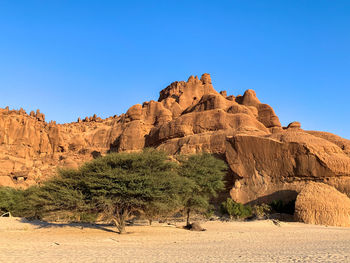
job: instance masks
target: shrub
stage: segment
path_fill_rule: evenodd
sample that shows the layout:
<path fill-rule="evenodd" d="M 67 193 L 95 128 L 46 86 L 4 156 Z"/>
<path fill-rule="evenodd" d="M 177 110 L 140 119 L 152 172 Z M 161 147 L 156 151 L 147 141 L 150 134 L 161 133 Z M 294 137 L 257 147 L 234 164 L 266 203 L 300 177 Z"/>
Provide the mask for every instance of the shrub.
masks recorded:
<path fill-rule="evenodd" d="M 245 206 L 245 205 L 236 202 L 230 198 L 226 198 L 228 199 L 222 203 L 221 206 L 221 212 L 230 216 L 230 218 L 236 218 L 236 219 L 240 218 L 243 219 L 252 216 L 252 207 L 248 205 Z"/>
<path fill-rule="evenodd" d="M 265 204 L 261 204 L 259 205 L 254 205 L 253 208 L 253 213 L 256 217 L 260 219 L 266 217 L 271 210 L 271 207 L 269 205 Z"/>

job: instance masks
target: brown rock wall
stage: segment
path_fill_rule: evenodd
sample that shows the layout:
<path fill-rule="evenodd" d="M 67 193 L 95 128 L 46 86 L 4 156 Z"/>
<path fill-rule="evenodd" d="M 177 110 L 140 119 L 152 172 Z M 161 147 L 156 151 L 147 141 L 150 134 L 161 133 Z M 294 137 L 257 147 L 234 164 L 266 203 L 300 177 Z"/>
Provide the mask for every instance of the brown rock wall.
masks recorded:
<path fill-rule="evenodd" d="M 57 167 L 77 167 L 84 162 L 112 151 L 137 151 L 150 146 L 166 151 L 170 154 L 188 154 L 202 152 L 209 152 L 224 156 L 231 169 L 230 173 L 232 185 L 230 193 L 233 199 L 243 203 L 266 202 L 279 199 L 287 200 L 294 199 L 304 186 L 313 181 L 326 183 L 333 186 L 340 191 L 350 196 L 350 141 L 329 133 L 314 131 L 303 131 L 299 122 L 293 122 L 286 128 L 282 128 L 279 119 L 270 105 L 261 103 L 253 90 L 247 90 L 244 94 L 235 96 L 215 91 L 209 74 L 203 74 L 201 78 L 191 76 L 187 81 L 174 82 L 160 92 L 158 101 L 150 101 L 134 105 L 124 114 L 103 119 L 95 115 L 84 118 L 78 118 L 77 122 L 64 124 L 46 123 L 44 114 L 39 111 L 28 114 L 23 110 L 0 109 L 0 185 L 15 187 L 25 187 L 47 179 L 54 173 Z"/>

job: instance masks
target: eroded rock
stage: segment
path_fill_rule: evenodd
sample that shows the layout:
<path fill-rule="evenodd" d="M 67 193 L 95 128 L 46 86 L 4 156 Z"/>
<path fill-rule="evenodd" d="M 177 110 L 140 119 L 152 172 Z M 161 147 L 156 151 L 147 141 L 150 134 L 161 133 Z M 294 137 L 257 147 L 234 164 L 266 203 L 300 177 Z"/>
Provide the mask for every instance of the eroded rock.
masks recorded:
<path fill-rule="evenodd" d="M 63 124 L 47 123 L 44 115 L 39 111 L 28 114 L 23 110 L 0 109 L 0 185 L 15 187 L 25 187 L 47 179 L 55 173 L 56 167 L 67 167 L 76 168 L 84 162 L 102 156 L 111 151 L 138 151 L 146 147 L 154 147 L 172 154 L 189 154 L 203 152 L 215 153 L 227 161 L 231 169 L 228 175 L 228 181 L 232 184 L 230 193 L 233 199 L 242 203 L 260 203 L 281 199 L 286 201 L 295 199 L 297 195 L 309 182 L 316 181 L 334 186 L 337 190 L 350 196 L 350 141 L 329 133 L 302 130 L 300 123 L 294 122 L 283 129 L 278 118 L 271 106 L 260 102 L 253 90 L 247 90 L 244 95 L 228 96 L 226 92 L 218 93 L 213 87 L 210 74 L 203 74 L 200 79 L 196 76 L 189 77 L 187 81 L 174 82 L 160 92 L 158 101 L 149 101 L 133 106 L 124 114 L 103 119 L 95 115 L 72 123 Z M 24 174 L 15 178 L 19 171 Z"/>
<path fill-rule="evenodd" d="M 321 183 L 310 182 L 300 192 L 297 197 L 295 205 L 295 220 L 311 224 L 316 224 L 332 226 L 350 227 L 350 201 L 349 197 L 341 193 L 331 186 Z"/>

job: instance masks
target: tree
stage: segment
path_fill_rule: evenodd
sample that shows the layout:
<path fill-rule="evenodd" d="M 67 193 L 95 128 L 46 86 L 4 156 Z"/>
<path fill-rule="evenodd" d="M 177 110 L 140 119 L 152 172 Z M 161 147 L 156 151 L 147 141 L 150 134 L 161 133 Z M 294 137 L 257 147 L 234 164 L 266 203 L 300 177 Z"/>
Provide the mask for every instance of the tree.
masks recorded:
<path fill-rule="evenodd" d="M 140 153 L 113 153 L 86 163 L 77 170 L 60 170 L 59 175 L 52 180 L 44 183 L 41 190 L 32 199 L 34 203 L 42 206 L 44 211 L 64 210 L 98 212 L 103 214 L 105 218 L 114 222 L 120 233 L 124 233 L 126 220 L 133 212 L 140 211 L 150 215 L 158 213 L 156 208 L 159 208 L 162 213 L 169 212 L 179 206 L 181 202 L 179 194 L 184 185 L 184 180 L 177 173 L 177 164 L 168 160 L 168 158 L 165 153 L 149 149 L 147 149 Z"/>
<path fill-rule="evenodd" d="M 208 211 L 210 207 L 210 199 L 217 196 L 218 192 L 224 189 L 224 183 L 223 179 L 228 168 L 225 162 L 216 158 L 212 155 L 207 153 L 201 153 L 203 154 L 198 154 L 180 158 L 180 165 L 179 172 L 181 176 L 189 180 L 188 186 L 189 190 L 184 193 L 184 206 L 187 216 L 187 226 L 190 226 L 190 214 L 192 211 L 201 212 Z"/>
<path fill-rule="evenodd" d="M 0 216 L 5 213 L 9 213 L 10 215 L 17 216 L 24 216 L 33 217 L 34 213 L 32 208 L 32 204 L 30 203 L 30 199 L 35 191 L 36 191 L 38 187 L 31 187 L 25 190 L 21 189 L 17 189 L 9 187 L 0 187 Z"/>
<path fill-rule="evenodd" d="M 22 216 L 41 219 L 44 216 L 49 213 L 56 212 L 60 212 L 68 211 L 77 214 L 92 210 L 91 204 L 83 193 L 83 185 L 81 173 L 79 170 L 69 169 L 59 169 L 57 175 L 51 179 L 45 182 L 40 186 L 34 186 L 27 189 L 24 193 L 26 197 L 26 205 L 22 211 Z"/>
<path fill-rule="evenodd" d="M 0 216 L 6 213 L 10 213 L 14 215 L 16 215 L 17 210 L 16 206 L 20 201 L 21 197 L 21 193 L 20 190 L 17 190 L 13 188 L 7 187 L 0 187 Z"/>

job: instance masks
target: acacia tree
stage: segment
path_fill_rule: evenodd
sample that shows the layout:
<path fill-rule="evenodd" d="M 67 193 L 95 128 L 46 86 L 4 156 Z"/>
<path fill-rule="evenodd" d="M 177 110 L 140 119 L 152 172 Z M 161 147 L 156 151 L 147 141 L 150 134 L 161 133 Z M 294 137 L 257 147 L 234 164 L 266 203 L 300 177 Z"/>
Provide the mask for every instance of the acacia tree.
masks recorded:
<path fill-rule="evenodd" d="M 151 149 L 147 149 L 140 153 L 127 153 L 111 154 L 88 163 L 82 167 L 81 172 L 84 177 L 87 193 L 91 197 L 92 203 L 96 204 L 97 208 L 114 221 L 120 233 L 125 232 L 125 221 L 133 211 L 142 211 L 148 213 L 150 211 L 156 211 L 156 207 L 162 208 L 166 205 L 168 210 L 180 205 L 180 199 L 178 194 L 183 184 L 183 182 L 176 172 L 176 163 L 169 161 L 165 153 Z"/>
<path fill-rule="evenodd" d="M 0 216 L 1 216 L 6 213 L 13 214 L 11 215 L 16 215 L 17 209 L 16 205 L 20 202 L 22 195 L 20 191 L 9 187 L 0 187 Z"/>
<path fill-rule="evenodd" d="M 142 211 L 149 215 L 157 212 L 157 206 L 163 212 L 170 211 L 181 205 L 179 193 L 180 193 L 185 181 L 177 174 L 177 164 L 168 160 L 168 158 L 165 153 L 150 149 L 147 149 L 140 153 L 113 153 L 86 163 L 77 170 L 63 170 L 59 171 L 59 176 L 50 181 L 46 182 L 33 200 L 45 207 L 45 211 L 60 210 L 99 212 L 103 214 L 106 218 L 114 222 L 120 233 L 124 233 L 126 220 L 133 212 Z"/>
<path fill-rule="evenodd" d="M 22 209 L 22 216 L 40 219 L 48 213 L 68 211 L 73 212 L 76 214 L 88 211 L 92 211 L 92 208 L 86 197 L 83 193 L 83 189 L 81 179 L 81 174 L 79 170 L 69 169 L 59 169 L 57 175 L 51 179 L 41 184 L 41 186 L 34 186 L 27 189 L 23 193 L 26 197 L 26 203 Z"/>
<path fill-rule="evenodd" d="M 190 215 L 192 211 L 201 212 L 208 211 L 210 207 L 210 199 L 217 196 L 218 192 L 224 189 L 224 183 L 223 179 L 228 168 L 225 162 L 207 153 L 203 153 L 184 157 L 183 156 L 179 159 L 180 163 L 179 174 L 183 177 L 189 180 L 188 187 L 189 187 L 188 191 L 184 192 L 183 198 L 184 200 L 184 206 L 187 216 L 187 226 L 190 226 Z"/>

